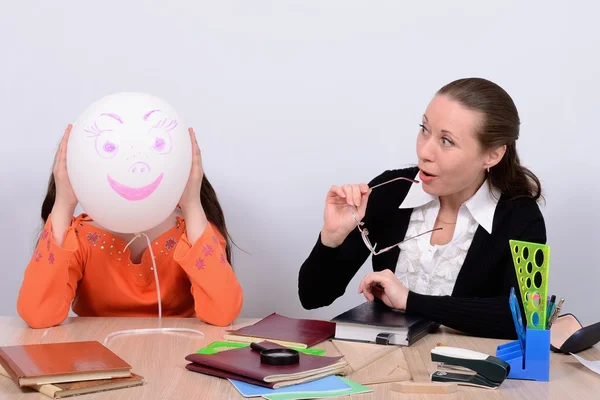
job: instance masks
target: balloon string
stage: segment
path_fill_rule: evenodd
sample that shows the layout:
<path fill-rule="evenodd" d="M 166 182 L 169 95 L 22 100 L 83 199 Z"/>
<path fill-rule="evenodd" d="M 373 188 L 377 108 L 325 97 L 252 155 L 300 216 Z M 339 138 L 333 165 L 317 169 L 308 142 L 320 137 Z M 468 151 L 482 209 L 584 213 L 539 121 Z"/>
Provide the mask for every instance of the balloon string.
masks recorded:
<path fill-rule="evenodd" d="M 103 345 L 106 347 L 110 339 L 119 335 L 138 334 L 167 333 L 175 332 L 192 333 L 197 334 L 204 338 L 204 333 L 198 330 L 186 328 L 162 328 L 162 307 L 159 281 L 157 272 L 157 268 L 154 254 L 151 246 L 151 242 L 148 236 L 144 233 L 135 233 L 135 235 L 127 245 L 125 246 L 124 251 L 138 238 L 142 236 L 142 235 L 146 237 L 151 257 L 156 285 L 158 305 L 158 311 L 159 327 L 155 328 L 133 329 L 116 331 L 108 334 L 103 341 Z M 50 331 L 50 329 L 46 329 L 39 341 L 40 344 Z"/>
<path fill-rule="evenodd" d="M 136 329 L 116 331 L 109 334 L 105 337 L 103 344 L 106 346 L 111 338 L 121 335 L 134 334 L 168 333 L 173 332 L 177 332 L 194 333 L 204 337 L 203 332 L 197 330 L 185 328 L 162 328 L 162 308 L 160 287 L 155 258 L 152 248 L 151 242 L 147 234 L 143 233 L 135 233 L 134 237 L 131 240 L 125 247 L 124 251 L 128 248 L 130 244 L 142 235 L 146 237 L 147 242 L 152 262 L 157 294 L 159 327 L 158 328 Z"/>
<path fill-rule="evenodd" d="M 135 233 L 134 237 L 130 240 L 128 244 L 125 246 L 124 251 L 129 247 L 129 245 L 142 235 L 146 237 L 147 242 L 149 251 L 151 256 L 151 260 L 153 265 L 152 269 L 153 269 L 156 286 L 158 305 L 158 310 L 159 328 L 162 324 L 162 310 L 161 299 L 160 286 L 157 272 L 157 268 L 154 254 L 152 249 L 151 242 L 147 234 L 143 233 Z"/>

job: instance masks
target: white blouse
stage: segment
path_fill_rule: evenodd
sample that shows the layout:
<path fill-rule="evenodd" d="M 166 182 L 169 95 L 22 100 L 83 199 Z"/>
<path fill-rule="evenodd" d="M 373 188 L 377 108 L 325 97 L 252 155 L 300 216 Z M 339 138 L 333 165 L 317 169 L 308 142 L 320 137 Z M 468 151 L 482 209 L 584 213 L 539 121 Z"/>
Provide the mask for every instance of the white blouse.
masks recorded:
<path fill-rule="evenodd" d="M 476 193 L 460 207 L 454 233 L 450 242 L 444 245 L 434 245 L 430 243 L 432 233 L 407 241 L 399 245 L 401 251 L 397 263 L 395 274 L 405 287 L 419 294 L 434 295 L 451 295 L 458 275 L 463 264 L 477 228 L 481 225 L 487 232 L 491 234 L 493 218 L 499 196 L 499 192 L 495 190 L 491 195 L 487 179 Z M 405 238 L 409 238 L 433 228 L 440 208 L 439 199 L 424 192 L 420 184 L 413 184 L 400 208 L 413 208 Z"/>

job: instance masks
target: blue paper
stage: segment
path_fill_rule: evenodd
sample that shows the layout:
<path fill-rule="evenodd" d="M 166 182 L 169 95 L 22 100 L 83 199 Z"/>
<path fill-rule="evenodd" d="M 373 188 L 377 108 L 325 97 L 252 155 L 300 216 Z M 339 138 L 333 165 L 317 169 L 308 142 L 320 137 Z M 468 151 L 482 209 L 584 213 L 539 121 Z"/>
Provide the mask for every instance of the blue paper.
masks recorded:
<path fill-rule="evenodd" d="M 315 392 L 320 392 L 341 391 L 350 389 L 350 386 L 345 383 L 340 377 L 333 375 L 335 376 L 329 376 L 311 382 L 294 385 L 278 389 L 273 389 L 251 384 L 233 379 L 228 379 L 244 397 L 256 397 L 273 394 L 282 393 Z"/>

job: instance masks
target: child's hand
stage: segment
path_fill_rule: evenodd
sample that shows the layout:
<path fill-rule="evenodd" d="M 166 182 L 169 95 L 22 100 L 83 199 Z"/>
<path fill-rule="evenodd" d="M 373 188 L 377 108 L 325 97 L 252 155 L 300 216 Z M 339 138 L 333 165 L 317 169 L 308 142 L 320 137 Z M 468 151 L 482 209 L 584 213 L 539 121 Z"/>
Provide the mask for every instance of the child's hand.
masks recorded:
<path fill-rule="evenodd" d="M 52 223 L 52 233 L 55 241 L 60 247 L 63 244 L 66 232 L 71 223 L 74 212 L 78 202 L 70 182 L 67 170 L 66 156 L 68 139 L 73 125 L 69 124 L 65 131 L 55 157 L 53 169 L 53 175 L 56 191 L 54 204 L 50 216 Z"/>
<path fill-rule="evenodd" d="M 66 129 L 56 154 L 53 169 L 53 175 L 56 187 L 56 194 L 54 207 L 60 207 L 66 210 L 71 210 L 71 214 L 77 206 L 78 201 L 70 182 L 67 170 L 67 165 L 66 161 L 67 153 L 67 145 L 70 134 L 73 125 L 69 124 Z"/>
<path fill-rule="evenodd" d="M 179 204 L 183 213 L 186 225 L 186 232 L 189 242 L 193 245 L 205 230 L 208 221 L 200 200 L 200 195 L 204 173 L 202 165 L 201 153 L 198 144 L 196 140 L 194 131 L 190 127 L 189 132 L 192 143 L 192 166 L 188 182 L 181 198 Z"/>
<path fill-rule="evenodd" d="M 192 165 L 190 175 L 185 189 L 180 200 L 179 204 L 185 215 L 186 210 L 191 210 L 202 207 L 200 200 L 200 194 L 202 182 L 204 175 L 201 154 L 193 129 L 189 128 L 190 139 L 192 142 Z"/>

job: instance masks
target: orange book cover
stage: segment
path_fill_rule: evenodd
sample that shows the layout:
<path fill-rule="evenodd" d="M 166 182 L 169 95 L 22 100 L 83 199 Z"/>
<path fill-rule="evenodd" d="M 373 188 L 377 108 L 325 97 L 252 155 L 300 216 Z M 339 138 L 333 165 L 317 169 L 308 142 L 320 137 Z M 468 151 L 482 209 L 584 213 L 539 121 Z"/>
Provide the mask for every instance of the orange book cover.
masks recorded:
<path fill-rule="evenodd" d="M 4 346 L 0 346 L 0 364 L 14 381 L 20 386 L 29 386 L 46 384 L 127 377 L 131 376 L 131 366 L 106 347 L 96 341 L 84 341 L 80 342 L 53 343 Z"/>

